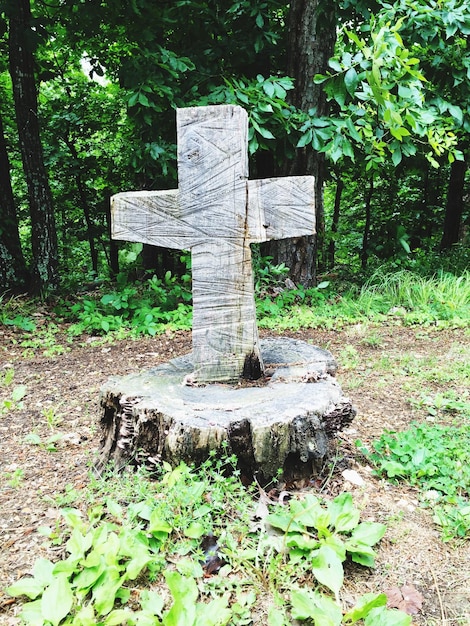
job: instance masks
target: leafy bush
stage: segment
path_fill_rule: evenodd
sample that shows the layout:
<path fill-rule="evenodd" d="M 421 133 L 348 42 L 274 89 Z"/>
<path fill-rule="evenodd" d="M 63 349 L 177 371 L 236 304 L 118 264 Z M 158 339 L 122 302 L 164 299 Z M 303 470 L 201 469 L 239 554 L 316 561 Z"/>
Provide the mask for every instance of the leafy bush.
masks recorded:
<path fill-rule="evenodd" d="M 86 297 L 74 304 L 70 309 L 76 320 L 70 330 L 71 334 L 80 334 L 86 332 L 101 334 L 124 328 L 137 335 L 142 334 L 156 335 L 169 327 L 176 329 L 187 329 L 191 327 L 191 294 L 189 285 L 190 279 L 187 275 L 178 280 L 168 271 L 162 280 L 154 276 L 140 284 L 127 284 L 122 276 L 115 290 L 104 294 L 99 298 Z"/>

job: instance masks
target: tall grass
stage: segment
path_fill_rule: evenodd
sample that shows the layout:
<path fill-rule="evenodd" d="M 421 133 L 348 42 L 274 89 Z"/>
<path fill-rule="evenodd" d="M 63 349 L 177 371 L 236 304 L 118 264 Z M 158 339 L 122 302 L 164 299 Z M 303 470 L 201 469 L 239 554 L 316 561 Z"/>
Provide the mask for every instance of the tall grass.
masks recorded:
<path fill-rule="evenodd" d="M 392 273 L 385 273 L 379 268 L 364 285 L 361 291 L 361 296 L 367 297 L 371 294 L 382 297 L 391 306 L 401 306 L 410 310 L 418 308 L 427 307 L 436 303 L 445 304 L 452 304 L 453 308 L 459 309 L 470 305 L 470 272 L 466 271 L 458 277 L 451 274 L 442 272 L 433 277 L 424 277 L 409 270 L 402 270 Z"/>
<path fill-rule="evenodd" d="M 459 276 L 441 272 L 431 277 L 425 277 L 408 269 L 391 272 L 382 269 L 375 272 L 359 291 L 353 287 L 340 296 L 335 293 L 332 284 L 327 290 L 307 290 L 300 301 L 294 298 L 289 299 L 282 295 L 282 300 L 269 301 L 269 297 L 258 310 L 260 326 L 279 330 L 290 329 L 296 330 L 308 327 L 340 328 L 345 325 L 366 319 L 379 322 L 391 317 L 402 319 L 405 324 L 427 324 L 465 326 L 470 323 L 470 271 L 465 271 Z"/>

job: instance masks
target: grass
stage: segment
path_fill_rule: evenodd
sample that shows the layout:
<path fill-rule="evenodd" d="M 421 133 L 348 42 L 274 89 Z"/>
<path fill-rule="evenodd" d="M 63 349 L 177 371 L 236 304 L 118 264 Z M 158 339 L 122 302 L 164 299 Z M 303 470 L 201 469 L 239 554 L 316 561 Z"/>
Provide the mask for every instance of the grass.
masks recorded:
<path fill-rule="evenodd" d="M 348 325 L 360 322 L 388 322 L 409 325 L 444 327 L 467 327 L 470 321 L 470 272 L 465 272 L 459 277 L 448 274 L 442 274 L 427 278 L 409 271 L 401 271 L 390 274 L 378 270 L 364 285 L 359 291 L 352 289 L 344 292 L 340 295 L 333 292 L 331 287 L 320 290 L 299 290 L 290 293 L 288 298 L 281 293 L 276 298 L 269 298 L 258 306 L 261 327 L 285 330 L 295 330 L 308 327 L 315 328 L 340 329 Z M 372 335 L 369 342 L 374 343 L 375 339 Z"/>

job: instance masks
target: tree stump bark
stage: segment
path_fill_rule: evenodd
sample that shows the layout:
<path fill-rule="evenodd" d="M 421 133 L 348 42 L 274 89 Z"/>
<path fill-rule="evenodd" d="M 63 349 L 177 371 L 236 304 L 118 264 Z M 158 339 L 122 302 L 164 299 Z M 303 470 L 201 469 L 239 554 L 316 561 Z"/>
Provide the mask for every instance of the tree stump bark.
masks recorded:
<path fill-rule="evenodd" d="M 283 338 L 261 340 L 261 354 L 266 367 L 266 377 L 256 383 L 191 385 L 193 366 L 190 354 L 148 370 L 123 377 L 112 377 L 101 389 L 102 416 L 101 420 L 102 446 L 95 468 L 100 473 L 111 460 L 117 469 L 145 464 L 156 469 L 164 460 L 174 465 L 181 461 L 198 464 L 207 459 L 211 451 L 237 455 L 239 467 L 243 474 L 267 483 L 281 471 L 286 478 L 317 475 L 328 458 L 328 441 L 338 431 L 350 424 L 356 413 L 349 399 L 345 398 L 335 378 L 336 363 L 331 353 L 301 341 Z"/>

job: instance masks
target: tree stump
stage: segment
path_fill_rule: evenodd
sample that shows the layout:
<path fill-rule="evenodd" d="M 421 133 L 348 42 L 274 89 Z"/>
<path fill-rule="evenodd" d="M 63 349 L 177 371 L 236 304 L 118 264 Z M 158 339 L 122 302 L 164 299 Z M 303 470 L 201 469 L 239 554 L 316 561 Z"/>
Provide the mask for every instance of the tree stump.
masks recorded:
<path fill-rule="evenodd" d="M 338 431 L 350 424 L 356 413 L 349 399 L 344 397 L 335 377 L 336 362 L 329 352 L 301 341 L 285 338 L 271 338 L 260 341 L 261 355 L 266 368 L 266 376 L 255 383 L 242 381 L 238 384 L 192 384 L 190 375 L 193 371 L 192 354 L 180 357 L 152 369 L 122 377 L 112 377 L 101 389 L 101 404 L 104 410 L 101 420 L 102 448 L 95 467 L 100 473 L 111 460 L 117 469 L 144 464 L 157 469 L 164 460 L 173 465 L 183 461 L 197 465 L 207 459 L 211 451 L 236 455 L 241 473 L 266 483 L 281 471 L 286 478 L 317 475 L 328 458 L 329 439 Z"/>

